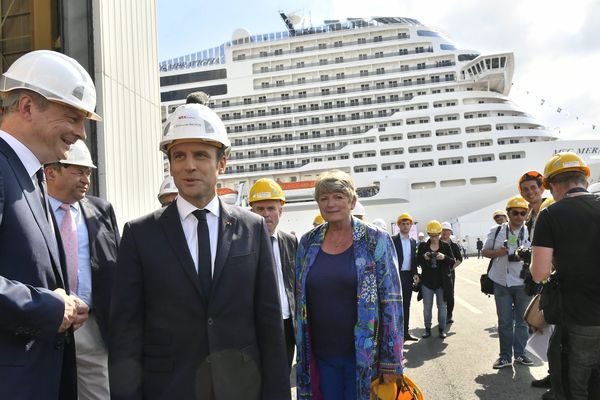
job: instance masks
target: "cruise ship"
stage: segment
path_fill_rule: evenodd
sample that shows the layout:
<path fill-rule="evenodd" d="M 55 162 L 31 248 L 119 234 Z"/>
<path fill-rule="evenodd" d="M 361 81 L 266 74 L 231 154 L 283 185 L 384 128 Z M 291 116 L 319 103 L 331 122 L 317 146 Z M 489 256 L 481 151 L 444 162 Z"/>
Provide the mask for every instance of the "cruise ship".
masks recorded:
<path fill-rule="evenodd" d="M 515 194 L 517 177 L 528 169 L 541 169 L 552 154 L 559 151 L 576 151 L 592 166 L 592 183 L 600 177 L 600 140 L 564 140 L 509 99 L 514 69 L 514 55 L 510 52 L 487 54 L 463 49 L 443 34 L 411 18 L 394 17 L 354 18 L 326 21 L 320 26 L 305 28 L 294 25 L 293 19 L 282 13 L 284 31 L 254 35 L 244 29 L 235 30 L 231 41 L 200 52 L 161 62 L 161 99 L 163 119 L 184 101 L 190 92 L 203 91 L 211 96 L 209 105 L 225 123 L 233 146 L 226 170 L 218 183 L 219 193 L 226 201 L 243 204 L 249 187 L 259 178 L 268 177 L 280 182 L 286 193 L 287 203 L 280 223 L 283 230 L 302 232 L 308 230 L 318 209 L 313 199 L 314 182 L 323 171 L 335 168 L 349 172 L 353 177 L 368 220 L 382 218 L 391 225 L 400 212 L 408 212 L 424 224 L 430 218 L 459 221 L 461 216 L 486 208 Z"/>

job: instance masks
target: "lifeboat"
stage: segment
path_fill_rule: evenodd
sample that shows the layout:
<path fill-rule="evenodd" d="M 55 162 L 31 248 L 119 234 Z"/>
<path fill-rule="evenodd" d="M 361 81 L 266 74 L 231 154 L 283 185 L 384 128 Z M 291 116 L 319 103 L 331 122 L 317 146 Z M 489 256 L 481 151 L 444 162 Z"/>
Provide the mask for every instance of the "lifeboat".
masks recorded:
<path fill-rule="evenodd" d="M 297 202 L 311 200 L 314 198 L 314 189 L 316 181 L 314 180 L 306 180 L 308 181 L 286 182 L 278 182 L 278 183 L 284 191 L 286 202 Z"/>
<path fill-rule="evenodd" d="M 226 203 L 232 205 L 236 203 L 238 196 L 238 192 L 235 190 L 230 188 L 224 187 L 220 188 L 217 188 L 217 193 L 220 198 Z"/>

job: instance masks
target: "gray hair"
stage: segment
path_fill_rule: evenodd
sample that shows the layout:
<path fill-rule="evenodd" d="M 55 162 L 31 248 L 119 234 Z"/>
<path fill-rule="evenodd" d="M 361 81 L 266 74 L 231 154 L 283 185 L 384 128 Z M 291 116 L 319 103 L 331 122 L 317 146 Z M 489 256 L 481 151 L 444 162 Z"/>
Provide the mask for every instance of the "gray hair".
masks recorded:
<path fill-rule="evenodd" d="M 41 95 L 36 92 L 30 90 L 24 89 L 17 89 L 6 92 L 0 92 L 0 106 L 1 110 L 0 115 L 0 123 L 3 116 L 13 112 L 17 109 L 19 100 L 22 95 L 27 95 L 31 97 L 34 104 L 42 111 L 46 109 L 51 102 Z"/>
<path fill-rule="evenodd" d="M 586 185 L 587 181 L 587 177 L 584 173 L 577 171 L 569 171 L 557 174 L 547 179 L 549 183 L 556 184 Z"/>
<path fill-rule="evenodd" d="M 353 180 L 350 175 L 340 170 L 329 170 L 319 177 L 315 185 L 314 197 L 317 202 L 320 196 L 324 194 L 341 193 L 350 199 L 355 200 L 357 196 Z"/>

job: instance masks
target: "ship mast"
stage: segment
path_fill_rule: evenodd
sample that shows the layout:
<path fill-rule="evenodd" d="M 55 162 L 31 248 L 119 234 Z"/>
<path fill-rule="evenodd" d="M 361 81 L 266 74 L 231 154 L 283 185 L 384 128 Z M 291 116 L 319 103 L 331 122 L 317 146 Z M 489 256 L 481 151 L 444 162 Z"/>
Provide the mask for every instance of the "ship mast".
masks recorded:
<path fill-rule="evenodd" d="M 289 35 L 293 37 L 294 35 L 295 37 L 296 30 L 295 32 L 294 26 L 289 17 L 282 11 L 279 12 L 281 18 L 282 18 L 289 32 Z"/>

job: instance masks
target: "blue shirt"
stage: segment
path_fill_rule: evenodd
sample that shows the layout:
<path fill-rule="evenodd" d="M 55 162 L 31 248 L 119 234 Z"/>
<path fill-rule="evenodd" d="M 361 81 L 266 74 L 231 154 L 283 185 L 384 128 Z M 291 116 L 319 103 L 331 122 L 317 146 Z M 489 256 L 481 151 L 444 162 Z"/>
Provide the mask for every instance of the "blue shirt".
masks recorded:
<path fill-rule="evenodd" d="M 83 301 L 92 309 L 92 282 L 88 232 L 84 217 L 82 214 L 79 202 L 71 204 L 71 212 L 75 222 L 77 230 L 78 250 L 78 282 L 76 294 Z M 49 195 L 50 206 L 55 215 L 57 226 L 60 227 L 65 213 L 60 207 L 63 203 Z"/>
<path fill-rule="evenodd" d="M 332 255 L 320 250 L 308 275 L 306 283 L 309 323 L 311 327 L 311 337 L 314 353 L 318 356 L 340 356 L 353 355 L 355 351 L 354 338 L 354 329 L 357 319 L 357 273 L 353 257 L 353 251 L 352 246 L 341 254 Z"/>

